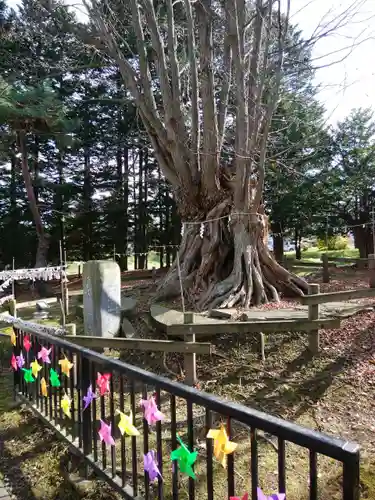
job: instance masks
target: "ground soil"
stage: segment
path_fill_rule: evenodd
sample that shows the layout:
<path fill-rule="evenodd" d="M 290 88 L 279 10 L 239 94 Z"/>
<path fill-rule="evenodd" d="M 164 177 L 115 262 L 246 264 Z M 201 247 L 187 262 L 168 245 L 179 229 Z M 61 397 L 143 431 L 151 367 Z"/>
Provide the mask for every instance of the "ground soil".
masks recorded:
<path fill-rule="evenodd" d="M 375 499 L 375 415 L 373 409 L 375 390 L 375 311 L 370 310 L 343 321 L 340 329 L 321 331 L 321 354 L 313 359 L 307 350 L 307 339 L 304 333 L 268 335 L 266 346 L 266 363 L 261 363 L 258 358 L 256 338 L 224 335 L 211 340 L 216 346 L 216 354 L 211 357 L 197 357 L 199 388 L 299 423 L 314 429 L 358 442 L 362 446 L 361 479 L 361 499 Z M 65 480 L 61 472 L 66 466 L 67 450 L 27 412 L 12 411 L 7 407 L 0 418 L 0 432 L 4 446 L 0 466 L 0 471 L 8 477 L 19 476 L 18 469 L 33 483 L 32 496 L 24 490 L 15 490 L 19 499 L 65 498 L 69 500 L 78 497 Z M 136 351 L 109 354 L 178 380 L 183 378 L 183 358 L 179 355 L 162 355 L 158 353 L 141 353 Z M 138 297 L 137 315 L 133 323 L 140 337 L 163 337 L 150 329 L 146 315 L 157 284 L 149 280 L 123 282 L 123 290 L 127 295 Z M 292 447 L 287 448 L 288 470 L 288 500 L 304 500 L 308 476 L 306 458 Z M 321 292 L 368 287 L 367 271 L 337 269 L 329 284 L 321 284 Z M 322 460 L 320 472 L 321 500 L 335 500 L 340 498 L 340 472 L 336 466 Z M 272 471 L 260 479 L 268 486 L 276 482 L 277 457 L 273 444 L 265 441 L 260 450 L 260 463 Z M 236 483 L 241 491 L 248 487 L 248 472 L 236 467 Z M 289 308 L 293 302 L 286 300 L 276 304 L 269 304 L 263 308 Z M 69 289 L 78 289 L 81 285 L 79 278 L 73 278 L 69 284 Z M 39 489 L 47 488 L 49 497 L 34 492 L 36 483 L 42 485 Z M 91 498 L 114 498 L 105 488 L 100 490 L 105 495 Z M 164 304 L 180 310 L 180 300 Z M 307 278 L 313 282 L 322 282 L 319 275 Z M 226 498 L 224 493 L 216 498 Z"/>

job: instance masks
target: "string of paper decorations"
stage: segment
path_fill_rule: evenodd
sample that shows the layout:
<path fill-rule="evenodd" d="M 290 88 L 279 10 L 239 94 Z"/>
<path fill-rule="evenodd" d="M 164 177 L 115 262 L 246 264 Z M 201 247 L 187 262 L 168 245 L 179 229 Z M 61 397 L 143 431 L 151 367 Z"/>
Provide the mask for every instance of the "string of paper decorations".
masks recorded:
<path fill-rule="evenodd" d="M 24 383 L 29 384 L 39 381 L 39 391 L 42 397 L 48 397 L 52 390 L 61 388 L 61 380 L 63 376 L 70 378 L 70 373 L 75 365 L 64 355 L 58 362 L 59 370 L 51 367 L 45 372 L 48 379 L 44 376 L 39 379 L 39 372 L 43 369 L 43 365 L 51 365 L 52 347 L 48 348 L 43 345 L 39 351 L 34 353 L 34 361 L 29 362 L 32 341 L 29 335 L 25 335 L 19 345 L 20 351 L 18 355 L 13 352 L 11 360 L 11 367 L 15 372 L 19 371 L 23 373 Z M 225 468 L 227 464 L 227 456 L 235 452 L 239 445 L 229 439 L 225 426 L 221 425 L 219 429 L 209 429 L 206 437 L 213 440 L 213 453 L 217 461 Z M 194 465 L 198 459 L 198 451 L 189 449 L 179 436 L 176 435 L 179 446 L 171 452 L 170 459 L 178 468 L 181 473 L 195 480 L 196 476 Z M 82 399 L 82 412 L 86 411 L 95 399 L 103 398 L 111 392 L 110 385 L 111 373 L 103 373 L 97 372 L 95 387 L 91 383 Z M 153 395 L 146 399 L 141 399 L 140 403 L 143 413 L 143 417 L 150 427 L 166 418 L 159 408 Z M 140 433 L 134 422 L 134 417 L 131 410 L 128 415 L 117 409 L 116 414 L 120 417 L 117 425 L 122 436 L 139 436 Z M 155 451 L 151 450 L 143 455 L 144 469 L 148 476 L 150 482 L 157 480 L 163 481 Z M 101 418 L 98 433 L 101 442 L 110 447 L 115 447 L 116 443 L 112 433 L 112 425 Z M 73 401 L 66 392 L 60 399 L 60 409 L 66 418 L 72 419 L 71 409 Z M 285 500 L 285 493 L 275 493 L 270 496 L 265 495 L 259 486 L 257 492 L 257 500 Z M 12 346 L 17 347 L 17 336 L 13 330 L 11 337 Z M 248 493 L 244 493 L 242 500 L 248 500 Z M 241 500 L 241 498 L 232 496 L 229 500 Z M 25 349 L 26 355 L 22 354 Z"/>
<path fill-rule="evenodd" d="M 240 216 L 244 216 L 255 215 L 253 212 L 249 213 L 243 212 L 233 212 L 222 216 L 204 220 L 198 221 L 183 221 L 181 228 L 181 236 L 183 236 L 185 231 L 185 227 L 191 225 L 200 225 L 200 236 L 203 237 L 205 224 L 208 224 L 217 221 L 227 219 L 230 224 L 232 217 Z M 358 227 L 366 228 L 368 226 L 375 226 L 375 217 L 374 220 L 363 223 L 356 224 L 350 225 L 344 224 L 340 227 L 343 227 L 345 232 L 347 232 L 351 229 Z M 270 234 L 277 236 L 281 236 L 285 234 L 283 231 L 276 232 L 269 228 Z M 327 221 L 326 226 L 331 228 L 340 226 L 334 226 L 328 223 L 328 218 L 334 215 L 327 215 Z M 322 216 L 316 216 L 321 222 L 322 222 Z"/>
<path fill-rule="evenodd" d="M 45 333 L 56 336 L 63 336 L 67 333 L 64 329 L 55 327 L 45 326 L 20 319 L 9 314 L 0 314 L 0 321 L 3 322 L 14 325 L 18 328 L 30 328 L 34 330 L 39 333 Z"/>
<path fill-rule="evenodd" d="M 65 278 L 66 274 L 63 266 L 58 266 L 54 267 L 48 267 L 28 269 L 6 270 L 0 272 L 0 281 L 24 280 L 31 280 L 29 281 L 42 280 L 47 281 L 60 279 L 61 277 Z"/>
<path fill-rule="evenodd" d="M 0 293 L 5 291 L 14 281 L 27 280 L 31 281 L 40 280 L 47 281 L 60 279 L 67 280 L 66 273 L 63 266 L 57 266 L 55 267 L 48 267 L 28 269 L 6 270 L 0 272 L 0 281 L 4 281 L 0 285 Z M 13 294 L 0 298 L 0 306 L 10 300 L 14 299 Z"/>
<path fill-rule="evenodd" d="M 1 306 L 5 303 L 11 300 L 13 300 L 13 294 L 11 294 L 0 298 L 0 306 Z"/>

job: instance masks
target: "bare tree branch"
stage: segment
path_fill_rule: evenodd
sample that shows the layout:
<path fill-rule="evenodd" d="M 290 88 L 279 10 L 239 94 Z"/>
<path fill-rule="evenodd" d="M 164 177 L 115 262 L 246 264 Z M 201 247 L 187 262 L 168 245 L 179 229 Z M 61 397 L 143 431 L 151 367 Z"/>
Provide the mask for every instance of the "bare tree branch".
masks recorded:
<path fill-rule="evenodd" d="M 200 137 L 200 124 L 199 117 L 198 94 L 198 73 L 196 59 L 196 53 L 194 29 L 194 24 L 190 0 L 184 0 L 187 19 L 187 44 L 191 83 L 191 167 L 194 180 L 198 178 L 198 172 L 200 168 L 199 159 Z"/>
<path fill-rule="evenodd" d="M 199 27 L 200 53 L 200 81 L 203 122 L 202 143 L 202 156 L 200 164 L 202 177 L 202 188 L 208 193 L 214 193 L 218 187 L 217 182 L 218 165 L 219 157 L 217 119 L 214 92 L 213 51 L 212 28 L 212 17 L 209 12 L 211 5 L 211 0 L 199 0 L 196 4 L 196 8 Z"/>
<path fill-rule="evenodd" d="M 228 104 L 230 87 L 231 86 L 232 70 L 232 49 L 229 36 L 229 17 L 228 8 L 225 8 L 225 25 L 226 31 L 224 36 L 223 53 L 223 66 L 222 77 L 223 81 L 220 93 L 218 115 L 218 150 L 221 152 L 224 140 L 225 132 L 225 128 Z"/>
<path fill-rule="evenodd" d="M 258 167 L 258 180 L 254 197 L 254 206 L 258 208 L 263 194 L 265 174 L 265 165 L 267 142 L 273 114 L 275 110 L 277 103 L 282 74 L 282 69 L 284 57 L 285 41 L 288 32 L 290 9 L 290 0 L 287 0 L 287 11 L 283 20 L 281 14 L 281 0 L 278 0 L 278 52 L 279 50 L 278 57 L 277 66 L 275 71 L 274 82 L 268 104 L 263 124 L 263 132 L 260 144 L 260 149 Z"/>

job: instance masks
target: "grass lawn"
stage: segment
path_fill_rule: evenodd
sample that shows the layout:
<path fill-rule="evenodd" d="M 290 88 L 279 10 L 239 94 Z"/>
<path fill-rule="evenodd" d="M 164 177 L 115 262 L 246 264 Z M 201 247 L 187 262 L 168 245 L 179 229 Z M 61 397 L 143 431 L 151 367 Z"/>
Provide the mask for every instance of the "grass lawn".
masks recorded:
<path fill-rule="evenodd" d="M 154 266 L 157 270 L 160 266 L 159 253 L 152 251 L 148 253 L 147 269 L 152 269 Z M 67 275 L 74 275 L 78 274 L 78 269 L 80 265 L 82 271 L 83 262 L 76 261 L 68 262 L 67 271 Z M 128 270 L 134 270 L 134 257 L 128 257 Z"/>
<path fill-rule="evenodd" d="M 321 255 L 325 253 L 332 257 L 343 257 L 354 258 L 359 257 L 359 253 L 357 249 L 353 248 L 349 248 L 342 250 L 322 250 L 317 247 L 312 247 L 302 252 L 302 260 L 304 261 L 317 262 L 321 262 Z M 285 256 L 289 259 L 295 259 L 295 251 L 287 252 L 286 251 Z"/>

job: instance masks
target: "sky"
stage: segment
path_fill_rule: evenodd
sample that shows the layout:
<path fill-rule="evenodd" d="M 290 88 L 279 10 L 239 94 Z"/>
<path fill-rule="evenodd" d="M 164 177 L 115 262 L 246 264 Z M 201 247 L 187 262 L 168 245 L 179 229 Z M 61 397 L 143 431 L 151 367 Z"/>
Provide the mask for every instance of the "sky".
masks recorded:
<path fill-rule="evenodd" d="M 325 105 L 327 110 L 327 120 L 333 124 L 344 119 L 353 108 L 364 107 L 375 107 L 375 67 L 374 63 L 375 45 L 375 0 L 291 0 L 291 23 L 299 26 L 305 38 L 310 38 L 318 26 L 326 24 L 346 12 L 347 20 L 342 27 L 336 30 L 329 36 L 322 37 L 314 47 L 313 54 L 314 66 L 323 66 L 332 65 L 316 70 L 316 81 L 321 86 L 320 99 Z"/>
<path fill-rule="evenodd" d="M 299 26 L 305 38 L 310 39 L 314 33 L 323 33 L 332 28 L 341 20 L 339 28 L 335 29 L 328 35 L 319 37 L 313 49 L 313 57 L 314 65 L 319 68 L 316 72 L 316 82 L 321 88 L 318 98 L 325 104 L 327 122 L 334 124 L 342 120 L 350 113 L 351 109 L 361 107 L 375 107 L 375 66 L 374 62 L 375 46 L 375 0 L 291 0 L 291 23 Z M 74 5 L 78 15 L 82 18 L 82 5 L 80 0 L 66 0 L 68 4 Z M 19 0 L 8 0 L 9 5 L 16 6 Z M 281 0 L 286 4 L 286 0 Z"/>

